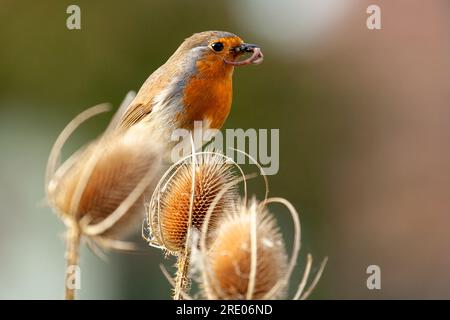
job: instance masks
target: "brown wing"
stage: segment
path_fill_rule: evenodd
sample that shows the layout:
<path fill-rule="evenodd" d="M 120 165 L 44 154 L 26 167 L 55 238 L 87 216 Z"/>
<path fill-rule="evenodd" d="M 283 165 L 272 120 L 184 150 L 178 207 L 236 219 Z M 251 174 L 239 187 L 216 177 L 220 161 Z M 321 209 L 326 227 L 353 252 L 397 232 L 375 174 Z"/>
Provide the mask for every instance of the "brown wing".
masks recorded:
<path fill-rule="evenodd" d="M 139 122 L 146 116 L 150 113 L 152 109 L 152 105 L 150 101 L 147 105 L 147 106 L 142 103 L 137 103 L 130 105 L 128 109 L 123 116 L 120 122 L 119 127 L 120 128 L 128 128 L 135 124 Z"/>
<path fill-rule="evenodd" d="M 122 117 L 118 126 L 120 128 L 127 128 L 143 120 L 146 116 L 150 114 L 152 110 L 154 97 L 158 95 L 168 85 L 175 75 L 175 71 L 174 68 L 169 68 L 165 65 L 163 65 L 152 74 L 150 76 L 141 87 L 137 95 L 128 108 Z"/>

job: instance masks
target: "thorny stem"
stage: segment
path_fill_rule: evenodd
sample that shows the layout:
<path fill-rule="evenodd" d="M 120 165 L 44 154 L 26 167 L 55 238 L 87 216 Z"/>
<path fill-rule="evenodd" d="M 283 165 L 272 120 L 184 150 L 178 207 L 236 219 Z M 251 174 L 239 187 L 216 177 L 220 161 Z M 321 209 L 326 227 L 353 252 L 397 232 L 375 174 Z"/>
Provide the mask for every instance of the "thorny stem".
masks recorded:
<path fill-rule="evenodd" d="M 78 280 L 78 275 L 73 273 L 78 272 L 72 268 L 78 266 L 79 254 L 79 249 L 81 233 L 79 227 L 77 223 L 71 223 L 67 230 L 66 237 L 66 256 L 65 254 L 66 262 L 66 266 L 65 289 L 65 300 L 75 300 L 75 295 L 76 283 L 73 282 Z"/>
<path fill-rule="evenodd" d="M 189 253 L 187 249 L 182 253 L 180 253 L 177 259 L 177 270 L 175 282 L 175 289 L 173 299 L 176 300 L 183 300 L 182 292 L 186 292 L 189 285 L 188 273 L 189 271 Z"/>

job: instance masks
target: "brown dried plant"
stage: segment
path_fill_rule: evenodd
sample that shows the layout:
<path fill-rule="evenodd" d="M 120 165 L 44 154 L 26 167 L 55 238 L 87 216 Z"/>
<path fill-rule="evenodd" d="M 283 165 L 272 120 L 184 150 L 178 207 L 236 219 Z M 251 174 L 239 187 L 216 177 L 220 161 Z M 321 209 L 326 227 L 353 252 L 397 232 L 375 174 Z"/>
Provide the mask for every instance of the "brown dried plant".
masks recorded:
<path fill-rule="evenodd" d="M 253 199 L 248 206 L 244 201 L 240 201 L 228 215 L 220 222 L 220 226 L 216 231 L 212 245 L 208 248 L 203 240 L 203 234 L 208 232 L 205 228 L 202 232 L 200 258 L 195 260 L 200 264 L 197 268 L 201 272 L 200 282 L 203 296 L 209 299 L 239 300 L 276 299 L 286 298 L 288 290 L 290 277 L 294 271 L 300 249 L 301 233 L 301 226 L 297 211 L 288 201 L 282 198 L 269 198 L 260 203 Z M 295 235 L 291 256 L 288 262 L 282 235 L 273 216 L 266 207 L 269 203 L 281 203 L 287 207 L 293 220 Z M 311 271 L 312 257 L 308 254 L 307 264 L 300 284 L 293 299 L 306 299 L 317 284 L 325 266 L 327 259 L 324 259 L 309 288 L 304 292 L 305 287 Z"/>
<path fill-rule="evenodd" d="M 232 168 L 236 166 L 228 158 L 216 152 L 200 152 L 180 160 L 167 171 L 156 187 L 148 207 L 146 225 L 149 230 L 149 236 L 145 237 L 149 244 L 163 249 L 169 254 L 177 256 L 177 270 L 174 298 L 179 300 L 181 290 L 186 290 L 189 284 L 187 276 L 189 267 L 189 261 L 191 237 L 191 230 L 199 231 L 202 227 L 205 216 L 211 204 L 222 189 L 237 177 L 238 172 Z M 209 220 L 209 229 L 214 230 L 217 226 L 217 222 L 225 212 L 228 212 L 238 195 L 237 185 L 227 188 L 227 190 L 216 204 L 215 209 Z"/>
<path fill-rule="evenodd" d="M 247 204 L 246 177 L 238 165 L 233 164 L 239 174 L 226 173 L 234 166 L 221 167 L 203 172 L 216 178 L 223 175 L 220 185 L 215 186 L 213 194 L 209 194 L 207 202 L 202 206 L 195 204 L 195 200 L 202 199 L 197 193 L 208 189 L 210 179 L 206 177 L 199 178 L 193 172 L 197 173 L 198 167 L 184 162 L 184 170 L 174 170 L 176 165 L 164 175 L 176 183 L 176 187 L 168 186 L 167 178 L 163 178 L 156 189 L 151 201 L 147 217 L 150 236 L 147 240 L 153 245 L 176 254 L 182 251 L 183 265 L 178 264 L 178 271 L 174 281 L 163 266 L 163 273 L 175 289 L 174 299 L 191 299 L 187 292 L 186 278 L 190 267 L 198 273 L 202 296 L 208 299 L 277 299 L 286 297 L 290 279 L 298 259 L 301 237 L 301 226 L 297 211 L 287 200 L 280 198 L 267 198 L 268 188 L 266 177 L 266 198 L 260 204 L 254 200 Z M 281 203 L 289 210 L 295 229 L 295 234 L 291 256 L 288 260 L 282 235 L 273 216 L 266 207 L 271 203 Z M 309 287 L 305 290 L 311 270 L 312 258 L 308 253 L 307 261 L 303 277 L 293 298 L 306 299 L 317 284 L 325 266 L 327 259 L 323 261 Z M 164 241 L 166 236 L 170 238 L 173 234 L 162 224 L 164 219 L 179 221 L 169 225 L 177 230 L 182 227 L 183 232 L 177 232 L 175 248 Z M 235 196 L 236 184 L 244 180 L 244 199 Z M 193 226 L 193 208 L 200 209 L 201 223 Z M 183 215 L 184 219 L 179 218 L 179 198 L 183 198 Z M 167 199 L 171 199 L 171 209 L 167 210 Z M 171 195 L 163 195 L 160 189 L 167 190 Z M 188 235 L 191 229 L 196 237 Z M 199 153 L 194 153 L 193 158 L 198 158 Z M 218 153 L 212 153 L 219 157 L 225 157 Z M 250 158 L 257 166 L 261 168 L 254 159 Z M 172 217 L 162 218 L 165 214 Z M 180 276 L 184 282 L 180 284 Z"/>
<path fill-rule="evenodd" d="M 142 218 L 143 211 L 144 195 L 151 191 L 152 182 L 161 169 L 160 148 L 153 140 L 149 139 L 149 129 L 143 124 L 134 126 L 127 130 L 115 130 L 115 117 L 109 127 L 102 136 L 75 153 L 59 166 L 60 151 L 71 133 L 84 121 L 97 114 L 109 110 L 105 105 L 100 105 L 85 111 L 70 122 L 57 139 L 50 155 L 47 167 L 46 187 L 48 204 L 56 211 L 67 227 L 66 240 L 66 262 L 68 267 L 78 264 L 80 239 L 83 237 L 94 250 L 98 250 L 98 246 L 107 248 L 130 249 L 130 244 L 121 240 Z M 75 293 L 74 289 L 68 287 L 66 278 L 66 299 L 74 299 Z"/>
<path fill-rule="evenodd" d="M 231 300 L 242 299 L 262 299 L 277 283 L 287 273 L 287 257 L 283 240 L 274 218 L 264 209 L 259 209 L 256 202 L 252 201 L 249 207 L 238 205 L 220 221 L 220 227 L 216 230 L 213 242 L 206 254 L 207 258 L 203 267 L 204 272 L 201 283 L 205 297 L 209 299 Z M 286 289 L 281 286 L 274 294 L 273 298 L 283 298 Z M 251 284 L 251 275 L 254 271 L 254 279 Z M 252 262 L 256 267 L 253 271 Z M 256 262 L 251 261 L 256 258 Z"/>

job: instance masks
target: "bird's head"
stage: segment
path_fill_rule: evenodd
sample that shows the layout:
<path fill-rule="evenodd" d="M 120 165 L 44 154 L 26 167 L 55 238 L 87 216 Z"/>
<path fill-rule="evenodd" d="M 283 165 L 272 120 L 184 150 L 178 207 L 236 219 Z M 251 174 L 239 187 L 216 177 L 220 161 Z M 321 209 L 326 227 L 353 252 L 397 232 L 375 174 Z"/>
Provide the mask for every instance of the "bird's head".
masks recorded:
<path fill-rule="evenodd" d="M 258 45 L 245 43 L 241 38 L 234 34 L 222 31 L 206 31 L 197 33 L 186 39 L 180 46 L 172 57 L 177 60 L 188 61 L 194 61 L 197 68 L 208 72 L 219 71 L 226 69 L 233 69 L 234 66 L 239 66 L 251 64 L 260 64 L 263 60 L 263 55 Z M 243 57 L 247 55 L 249 57 Z"/>

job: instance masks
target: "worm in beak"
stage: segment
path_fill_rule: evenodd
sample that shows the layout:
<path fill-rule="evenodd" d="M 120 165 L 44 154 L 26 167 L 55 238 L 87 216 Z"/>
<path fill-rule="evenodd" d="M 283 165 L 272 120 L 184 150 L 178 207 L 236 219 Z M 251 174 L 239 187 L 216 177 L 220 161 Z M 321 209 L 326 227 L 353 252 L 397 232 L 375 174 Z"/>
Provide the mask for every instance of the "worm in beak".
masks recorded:
<path fill-rule="evenodd" d="M 249 52 L 247 53 L 252 53 L 251 56 L 244 60 L 238 61 L 231 61 L 225 60 L 224 59 L 225 63 L 235 66 L 241 66 L 251 64 L 260 64 L 263 60 L 263 55 L 261 50 L 257 45 L 244 43 L 232 49 L 236 54 Z"/>

